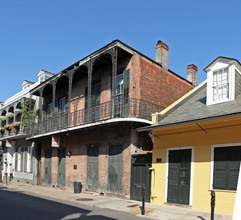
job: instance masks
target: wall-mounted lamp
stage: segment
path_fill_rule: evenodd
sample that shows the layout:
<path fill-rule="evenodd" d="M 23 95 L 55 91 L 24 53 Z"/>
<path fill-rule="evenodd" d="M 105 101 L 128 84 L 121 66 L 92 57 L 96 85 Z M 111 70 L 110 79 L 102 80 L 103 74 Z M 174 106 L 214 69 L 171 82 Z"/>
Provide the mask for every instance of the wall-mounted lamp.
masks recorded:
<path fill-rule="evenodd" d="M 68 151 L 67 154 L 68 157 L 69 155 L 69 159 L 72 154 L 72 152 Z"/>

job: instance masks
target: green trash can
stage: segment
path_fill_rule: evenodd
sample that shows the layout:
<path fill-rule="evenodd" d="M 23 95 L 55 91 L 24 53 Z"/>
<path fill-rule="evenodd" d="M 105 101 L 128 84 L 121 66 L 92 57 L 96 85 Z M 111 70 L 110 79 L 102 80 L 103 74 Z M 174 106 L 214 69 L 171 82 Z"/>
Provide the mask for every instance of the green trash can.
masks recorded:
<path fill-rule="evenodd" d="M 81 193 L 82 189 L 82 185 L 81 182 L 75 182 L 73 183 L 74 185 L 74 193 Z"/>

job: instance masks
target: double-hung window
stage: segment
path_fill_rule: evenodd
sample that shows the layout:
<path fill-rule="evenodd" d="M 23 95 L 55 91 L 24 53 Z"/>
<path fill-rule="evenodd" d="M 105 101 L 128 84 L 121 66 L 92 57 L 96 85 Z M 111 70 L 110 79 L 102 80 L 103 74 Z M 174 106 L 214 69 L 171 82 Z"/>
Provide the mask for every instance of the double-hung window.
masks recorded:
<path fill-rule="evenodd" d="M 116 116 L 120 116 L 122 111 L 123 99 L 123 74 L 121 74 L 116 76 L 116 87 L 115 96 L 116 94 L 115 99 L 115 114 Z"/>
<path fill-rule="evenodd" d="M 61 98 L 59 100 L 59 112 L 60 114 L 65 112 L 65 97 Z"/>
<path fill-rule="evenodd" d="M 213 185 L 213 189 L 226 190 L 236 190 L 239 172 L 241 157 L 241 146 L 233 147 L 215 147 L 214 150 L 214 168 Z"/>
<path fill-rule="evenodd" d="M 225 69 L 220 69 L 213 72 L 213 101 L 216 101 L 229 99 L 229 83 L 228 68 L 223 68 Z"/>

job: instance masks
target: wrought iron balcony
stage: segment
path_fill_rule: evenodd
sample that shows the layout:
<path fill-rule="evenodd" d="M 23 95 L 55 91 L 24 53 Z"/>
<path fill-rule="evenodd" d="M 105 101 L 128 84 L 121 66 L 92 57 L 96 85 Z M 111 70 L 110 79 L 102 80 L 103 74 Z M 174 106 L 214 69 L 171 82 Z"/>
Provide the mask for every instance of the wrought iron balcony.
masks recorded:
<path fill-rule="evenodd" d="M 102 121 L 107 120 L 113 118 L 124 118 L 131 117 L 145 119 L 151 121 L 151 114 L 154 112 L 160 112 L 163 108 L 152 103 L 145 101 L 136 99 L 132 99 L 125 101 L 124 99 L 120 99 L 115 101 L 114 106 L 111 101 L 103 103 L 89 107 L 90 111 L 89 114 L 87 108 L 72 112 L 68 113 L 64 113 L 47 117 L 43 121 L 31 126 L 28 134 L 32 136 L 60 130 L 68 128 L 82 125 Z"/>
<path fill-rule="evenodd" d="M 25 127 L 22 125 L 18 126 L 20 127 L 15 127 L 15 129 L 12 125 L 10 126 L 4 126 L 2 130 L 0 132 L 0 140 L 5 140 L 13 138 L 16 139 L 19 137 L 27 136 L 27 130 L 23 128 Z"/>

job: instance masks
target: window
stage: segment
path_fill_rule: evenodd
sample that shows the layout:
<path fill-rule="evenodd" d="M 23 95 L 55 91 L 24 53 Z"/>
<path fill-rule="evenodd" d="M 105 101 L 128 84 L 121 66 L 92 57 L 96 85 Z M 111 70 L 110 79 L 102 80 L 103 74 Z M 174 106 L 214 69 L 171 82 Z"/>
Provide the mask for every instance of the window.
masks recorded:
<path fill-rule="evenodd" d="M 224 99 L 228 99 L 229 97 L 229 81 L 228 72 L 228 68 L 223 68 L 225 69 L 220 69 L 216 71 L 213 72 L 213 101 L 223 100 Z"/>
<path fill-rule="evenodd" d="M 65 111 L 65 97 L 61 98 L 60 97 L 59 104 L 59 113 L 64 113 Z"/>
<path fill-rule="evenodd" d="M 47 117 L 51 117 L 52 115 L 52 110 L 53 106 L 52 103 L 48 103 L 50 104 L 47 104 Z"/>
<path fill-rule="evenodd" d="M 116 77 L 116 95 L 120 95 L 123 94 L 123 74 L 119 75 Z"/>
<path fill-rule="evenodd" d="M 238 177 L 241 158 L 241 146 L 236 146 L 238 147 L 218 147 L 214 148 L 214 170 L 213 185 L 213 189 L 230 190 L 236 190 L 237 186 Z"/>
<path fill-rule="evenodd" d="M 115 101 L 115 116 L 120 116 L 122 111 L 123 97 L 123 74 L 121 74 L 116 76 L 116 92 L 115 96 L 116 94 Z"/>

